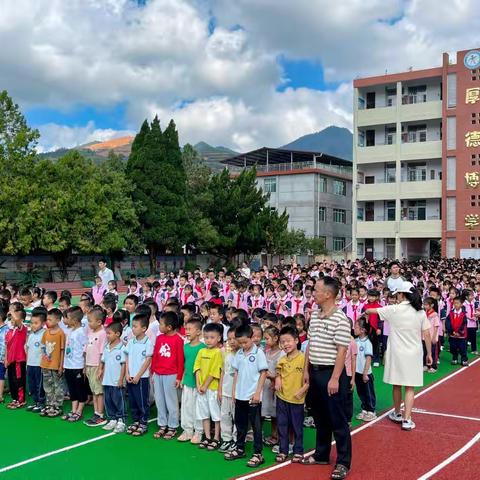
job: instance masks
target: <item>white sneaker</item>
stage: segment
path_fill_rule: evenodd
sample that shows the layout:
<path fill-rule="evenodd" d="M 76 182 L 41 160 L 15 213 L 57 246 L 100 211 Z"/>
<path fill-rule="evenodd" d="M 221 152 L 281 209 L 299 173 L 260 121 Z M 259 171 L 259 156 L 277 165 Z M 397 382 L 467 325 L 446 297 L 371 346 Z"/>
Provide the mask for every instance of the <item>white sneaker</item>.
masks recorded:
<path fill-rule="evenodd" d="M 110 420 L 107 424 L 102 427 L 103 430 L 108 430 L 106 431 L 114 430 L 117 425 L 117 421 L 115 420 Z"/>
<path fill-rule="evenodd" d="M 367 413 L 367 411 L 363 410 L 358 414 L 357 413 L 356 419 L 359 420 L 364 420 L 364 418 Z"/>
<path fill-rule="evenodd" d="M 126 428 L 126 426 L 124 422 L 120 420 L 117 423 L 116 427 L 115 425 L 114 433 L 121 433 L 125 432 Z"/>
<path fill-rule="evenodd" d="M 403 419 L 402 415 L 401 413 L 397 413 L 394 411 L 393 411 L 389 413 L 388 418 L 392 421 L 396 423 L 402 423 Z"/>
<path fill-rule="evenodd" d="M 280 448 L 279 445 L 274 445 L 276 446 L 272 447 L 272 453 L 277 454 L 280 452 Z M 293 444 L 289 444 L 289 454 L 292 454 L 293 452 Z"/>
<path fill-rule="evenodd" d="M 410 431 L 414 429 L 416 426 L 414 422 L 410 419 L 403 419 L 402 424 L 402 430 Z"/>
<path fill-rule="evenodd" d="M 423 371 L 426 372 L 428 371 L 428 367 L 427 366 L 423 366 Z"/>
<path fill-rule="evenodd" d="M 375 413 L 376 412 L 368 412 L 363 416 L 362 420 L 366 422 L 369 422 L 375 420 L 377 417 Z"/>

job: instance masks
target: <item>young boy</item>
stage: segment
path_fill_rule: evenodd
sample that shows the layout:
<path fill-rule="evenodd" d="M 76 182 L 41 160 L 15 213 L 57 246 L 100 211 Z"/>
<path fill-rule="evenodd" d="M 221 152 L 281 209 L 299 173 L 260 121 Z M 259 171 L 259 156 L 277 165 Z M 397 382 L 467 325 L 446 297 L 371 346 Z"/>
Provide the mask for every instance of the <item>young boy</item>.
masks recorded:
<path fill-rule="evenodd" d="M 0 303 L 0 403 L 3 403 L 4 400 L 3 395 L 4 389 L 6 368 L 5 367 L 5 358 L 6 346 L 5 337 L 9 329 L 9 327 L 6 322 L 8 310 L 5 306 L 3 300 Z"/>
<path fill-rule="evenodd" d="M 220 421 L 221 419 L 220 408 L 217 397 L 219 384 L 223 363 L 223 358 L 222 353 L 219 347 L 223 334 L 223 327 L 221 324 L 212 323 L 205 325 L 203 330 L 203 334 L 205 345 L 197 354 L 193 370 L 196 377 L 196 383 L 198 395 L 196 406 L 196 419 L 202 421 L 206 438 L 200 443 L 199 447 L 212 451 L 218 449 L 220 442 Z M 214 434 L 212 439 L 210 425 L 210 420 L 214 422 Z"/>
<path fill-rule="evenodd" d="M 44 406 L 45 402 L 45 393 L 43 388 L 42 371 L 40 366 L 42 350 L 41 349 L 41 343 L 44 332 L 44 328 L 47 317 L 47 310 L 43 307 L 37 307 L 32 310 L 31 323 L 31 330 L 26 344 L 27 362 L 27 373 L 28 389 L 34 403 L 28 406 L 27 410 L 36 413 L 40 412 Z"/>
<path fill-rule="evenodd" d="M 5 365 L 7 371 L 10 390 L 12 401 L 7 407 L 11 409 L 16 409 L 22 407 L 26 404 L 26 355 L 25 348 L 27 337 L 27 328 L 24 324 L 26 314 L 23 309 L 12 312 L 12 328 L 6 333 L 5 340 L 6 344 Z"/>
<path fill-rule="evenodd" d="M 371 340 L 373 348 L 373 367 L 379 367 L 380 363 L 380 349 L 381 337 L 382 331 L 380 327 L 380 322 L 378 314 L 375 313 L 368 315 L 368 321 L 370 325 L 371 329 Z M 380 292 L 374 289 L 370 289 L 372 290 L 368 290 L 368 299 L 366 304 L 365 302 L 364 310 L 372 308 L 381 308 L 382 306 L 380 302 Z"/>
<path fill-rule="evenodd" d="M 235 336 L 240 348 L 233 359 L 232 366 L 235 371 L 232 390 L 232 394 L 235 399 L 235 424 L 237 431 L 237 441 L 236 448 L 226 453 L 224 457 L 227 460 L 234 460 L 245 457 L 245 442 L 249 421 L 253 430 L 254 436 L 254 454 L 246 465 L 250 467 L 257 467 L 265 462 L 262 451 L 261 404 L 261 396 L 268 369 L 266 358 L 262 350 L 255 345 L 252 338 L 254 330 L 248 325 L 243 325 L 236 329 Z"/>
<path fill-rule="evenodd" d="M 447 316 L 445 324 L 447 332 L 449 336 L 450 351 L 452 355 L 451 365 L 458 365 L 458 359 L 459 353 L 461 358 L 462 366 L 468 366 L 468 361 L 466 344 L 467 334 L 467 317 L 464 308 L 462 307 L 463 303 L 463 299 L 457 296 L 453 300 L 453 308 Z"/>
<path fill-rule="evenodd" d="M 102 428 L 105 430 L 121 433 L 125 431 L 126 414 L 125 407 L 124 388 L 125 372 L 125 363 L 126 359 L 124 351 L 124 346 L 121 340 L 122 330 L 122 325 L 118 322 L 114 322 L 106 328 L 106 332 L 107 344 L 104 349 L 101 359 L 100 372 L 102 376 L 102 384 L 104 392 L 104 399 L 106 412 L 109 422 Z"/>
<path fill-rule="evenodd" d="M 286 355 L 280 358 L 276 366 L 275 389 L 277 398 L 276 407 L 277 425 L 279 437 L 279 452 L 276 458 L 277 463 L 287 460 L 289 449 L 289 431 L 293 431 L 294 441 L 292 463 L 300 463 L 303 458 L 303 435 L 304 407 L 305 399 L 309 384 L 304 384 L 303 377 L 305 359 L 304 355 L 296 348 L 300 337 L 295 327 L 285 326 L 280 332 L 280 346 Z"/>
<path fill-rule="evenodd" d="M 227 452 L 235 447 L 234 432 L 234 401 L 232 396 L 233 382 L 235 372 L 233 368 L 232 363 L 238 349 L 238 343 L 235 337 L 235 329 L 229 329 L 227 335 L 227 345 L 224 357 L 224 361 L 218 393 L 218 399 L 221 404 L 221 422 L 220 420 L 222 444 L 219 449 L 220 452 Z"/>
<path fill-rule="evenodd" d="M 106 315 L 105 311 L 100 306 L 95 306 L 88 314 L 88 342 L 86 347 L 85 366 L 85 371 L 93 398 L 94 413 L 92 417 L 84 422 L 89 427 L 103 426 L 108 422 L 104 417 L 104 412 L 103 389 L 101 381 L 101 374 L 100 370 L 101 358 L 106 342 L 106 334 L 103 325 L 105 321 Z"/>
<path fill-rule="evenodd" d="M 194 370 L 195 361 L 198 353 L 205 345 L 199 341 L 202 334 L 202 324 L 200 320 L 193 318 L 186 323 L 186 337 L 188 341 L 184 346 L 184 356 L 185 362 L 182 383 L 183 387 L 182 391 L 181 410 L 181 426 L 183 430 L 182 434 L 178 437 L 178 441 L 183 442 L 189 441 L 193 444 L 198 444 L 202 441 L 203 429 L 203 425 L 201 421 L 196 420 L 196 404 L 198 396 L 196 388 L 196 382 Z"/>
<path fill-rule="evenodd" d="M 64 395 L 62 380 L 64 352 L 65 348 L 65 335 L 59 324 L 62 318 L 62 312 L 58 309 L 54 308 L 47 313 L 47 329 L 43 334 L 41 343 L 42 351 L 42 357 L 40 365 L 42 369 L 43 383 L 46 399 L 46 405 L 40 412 L 40 416 L 56 417 L 62 414 Z"/>
<path fill-rule="evenodd" d="M 43 304 L 45 308 L 49 311 L 54 308 L 54 305 L 57 300 L 57 293 L 54 291 L 48 291 L 44 294 L 43 299 Z"/>
<path fill-rule="evenodd" d="M 178 315 L 171 311 L 164 311 L 160 318 L 160 334 L 156 339 L 153 352 L 151 368 L 153 375 L 154 393 L 157 410 L 157 421 L 159 429 L 154 435 L 155 439 L 163 438 L 168 441 L 175 437 L 179 423 L 179 402 L 178 389 L 180 388 L 184 371 L 184 343 L 182 337 L 178 334 L 179 322 Z"/>
<path fill-rule="evenodd" d="M 149 316 L 146 314 L 136 314 L 132 323 L 132 332 L 134 336 L 128 343 L 124 350 L 126 357 L 126 377 L 130 408 L 133 422 L 127 429 L 127 433 L 136 436 L 141 436 L 148 432 L 149 398 L 149 384 L 150 368 L 153 352 L 153 345 L 146 335 L 146 332 L 149 325 Z"/>

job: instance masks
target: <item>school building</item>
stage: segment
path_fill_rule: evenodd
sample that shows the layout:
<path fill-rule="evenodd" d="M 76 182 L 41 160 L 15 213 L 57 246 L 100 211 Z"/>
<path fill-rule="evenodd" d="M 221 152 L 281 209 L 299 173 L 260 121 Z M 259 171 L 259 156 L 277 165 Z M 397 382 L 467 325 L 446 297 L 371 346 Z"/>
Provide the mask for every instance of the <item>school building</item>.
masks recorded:
<path fill-rule="evenodd" d="M 441 248 L 442 257 L 480 257 L 480 49 L 460 51 L 453 55 L 444 53 L 441 67 L 359 79 L 354 80 L 353 205 L 353 257 L 373 259 L 393 258 L 410 260 L 429 257 Z"/>
<path fill-rule="evenodd" d="M 270 148 L 265 147 L 241 154 L 222 161 L 228 168 L 230 172 L 238 172 L 245 168 L 257 167 L 257 184 L 266 192 L 270 194 L 270 206 L 282 213 L 285 209 L 289 215 L 289 228 L 304 230 L 307 236 L 323 238 L 326 248 L 333 254 L 345 256 L 347 252 L 351 252 L 352 240 L 352 162 L 322 153 Z"/>

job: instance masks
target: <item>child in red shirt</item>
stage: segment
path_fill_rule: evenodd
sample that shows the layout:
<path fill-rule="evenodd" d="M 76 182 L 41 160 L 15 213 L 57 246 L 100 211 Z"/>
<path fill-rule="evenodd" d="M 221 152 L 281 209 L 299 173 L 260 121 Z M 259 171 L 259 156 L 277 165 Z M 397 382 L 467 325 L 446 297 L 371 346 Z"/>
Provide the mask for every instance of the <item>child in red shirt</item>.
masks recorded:
<path fill-rule="evenodd" d="M 12 328 L 6 333 L 5 340 L 6 345 L 5 366 L 7 368 L 8 378 L 12 400 L 7 407 L 11 409 L 16 409 L 25 406 L 26 402 L 25 396 L 26 384 L 26 355 L 25 346 L 27 339 L 27 328 L 23 322 L 26 317 L 26 312 L 22 309 L 18 310 L 13 310 L 11 314 L 12 315 L 11 322 Z"/>
<path fill-rule="evenodd" d="M 382 333 L 380 326 L 378 314 L 374 313 L 368 315 L 368 322 L 370 326 L 371 332 L 369 336 L 372 343 L 373 351 L 373 367 L 379 367 L 380 363 L 380 340 Z M 374 289 L 370 289 L 372 290 L 368 290 L 367 297 L 367 302 L 365 305 L 365 309 L 372 309 L 381 308 L 382 306 L 380 302 L 380 292 Z"/>

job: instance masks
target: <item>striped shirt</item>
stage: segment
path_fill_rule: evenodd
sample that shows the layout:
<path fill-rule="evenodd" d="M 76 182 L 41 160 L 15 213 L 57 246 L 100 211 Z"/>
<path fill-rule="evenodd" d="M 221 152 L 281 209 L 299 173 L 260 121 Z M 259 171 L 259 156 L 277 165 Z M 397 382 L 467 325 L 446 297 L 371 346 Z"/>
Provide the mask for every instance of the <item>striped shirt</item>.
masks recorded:
<path fill-rule="evenodd" d="M 308 333 L 309 345 L 309 362 L 314 365 L 320 365 L 331 366 L 335 365 L 337 354 L 337 347 L 342 346 L 347 348 L 351 339 L 351 330 L 350 323 L 343 311 L 337 309 L 328 317 L 324 318 L 320 318 L 318 311 L 313 311 L 311 317 Z"/>

